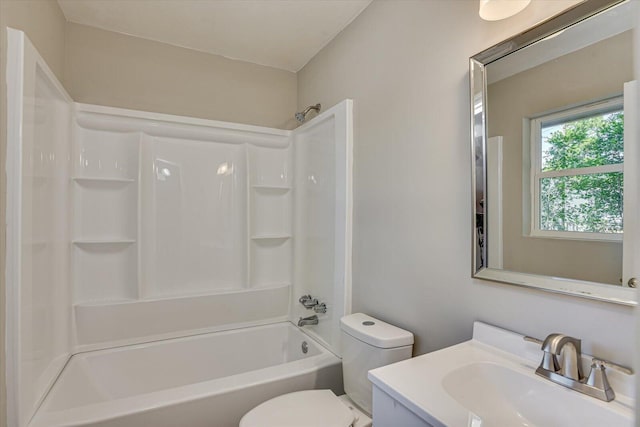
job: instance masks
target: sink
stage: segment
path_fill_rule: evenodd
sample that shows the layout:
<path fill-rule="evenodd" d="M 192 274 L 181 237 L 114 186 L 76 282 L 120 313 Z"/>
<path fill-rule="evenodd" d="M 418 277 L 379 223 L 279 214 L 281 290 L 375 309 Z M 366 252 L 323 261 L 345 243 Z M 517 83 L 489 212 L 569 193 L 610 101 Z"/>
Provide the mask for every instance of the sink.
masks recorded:
<path fill-rule="evenodd" d="M 568 426 L 572 425 L 589 426 L 621 426 L 630 425 L 630 421 L 622 415 L 612 411 L 604 410 L 576 393 L 502 366 L 497 364 L 480 362 L 461 367 L 447 374 L 442 381 L 443 388 L 451 397 L 475 416 L 478 426 L 486 427 L 517 426 Z"/>
<path fill-rule="evenodd" d="M 542 357 L 539 344 L 524 341 L 522 335 L 476 321 L 472 340 L 438 351 L 369 371 L 368 377 L 373 384 L 373 416 L 376 427 L 394 427 L 399 425 L 417 427 L 519 427 L 633 427 L 634 413 L 635 376 L 607 369 L 609 381 L 616 394 L 615 401 L 605 402 L 569 389 L 536 375 L 535 371 Z M 583 366 L 588 374 L 591 356 L 583 355 Z"/>

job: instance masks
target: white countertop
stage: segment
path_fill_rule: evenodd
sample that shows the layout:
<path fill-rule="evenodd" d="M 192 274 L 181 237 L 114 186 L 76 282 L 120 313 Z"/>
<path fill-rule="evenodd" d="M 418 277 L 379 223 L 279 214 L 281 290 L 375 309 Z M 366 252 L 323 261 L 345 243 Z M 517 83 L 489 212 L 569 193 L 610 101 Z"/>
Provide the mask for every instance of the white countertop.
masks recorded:
<path fill-rule="evenodd" d="M 558 385 L 538 376 L 534 373 L 541 360 L 542 352 L 538 344 L 524 341 L 522 335 L 481 323 L 477 321 L 474 325 L 474 338 L 469 341 L 431 353 L 369 371 L 368 377 L 372 383 L 425 421 L 435 426 L 467 426 L 475 415 L 447 392 L 444 381 L 451 383 L 448 374 L 477 363 L 489 366 L 503 367 L 527 377 L 527 383 L 539 387 L 553 387 L 554 400 L 565 400 L 597 410 L 612 411 L 623 418 L 633 420 L 633 404 L 634 376 L 624 375 L 611 370 L 607 371 L 611 385 L 616 392 L 616 399 L 611 402 L 605 402 Z M 583 356 L 583 360 L 590 360 L 590 356 Z M 584 372 L 589 373 L 589 364 Z M 523 393 L 526 400 L 528 393 Z M 483 426 L 487 423 L 477 424 Z"/>

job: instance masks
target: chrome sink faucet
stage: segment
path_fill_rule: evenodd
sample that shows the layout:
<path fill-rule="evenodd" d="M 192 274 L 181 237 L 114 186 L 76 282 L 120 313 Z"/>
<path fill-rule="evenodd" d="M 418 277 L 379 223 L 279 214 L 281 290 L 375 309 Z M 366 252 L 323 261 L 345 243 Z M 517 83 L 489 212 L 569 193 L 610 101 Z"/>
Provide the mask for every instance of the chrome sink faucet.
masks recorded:
<path fill-rule="evenodd" d="M 554 371 L 567 378 L 577 381 L 581 381 L 584 376 L 582 370 L 581 340 L 561 334 L 551 334 L 546 338 L 542 344 L 542 349 L 546 358 L 549 356 L 554 357 L 561 356 L 562 363 L 560 367 Z M 542 369 L 550 370 L 547 368 L 542 366 Z"/>
<path fill-rule="evenodd" d="M 607 379 L 605 367 L 609 367 L 630 375 L 634 373 L 631 369 L 597 358 L 592 358 L 591 371 L 588 378 L 584 378 L 582 367 L 581 340 L 561 334 L 555 333 L 550 335 L 543 341 L 525 335 L 524 339 L 541 345 L 543 356 L 540 366 L 535 370 L 536 374 L 556 383 L 604 401 L 610 401 L 615 398 L 615 394 Z M 557 356 L 560 356 L 560 363 Z"/>

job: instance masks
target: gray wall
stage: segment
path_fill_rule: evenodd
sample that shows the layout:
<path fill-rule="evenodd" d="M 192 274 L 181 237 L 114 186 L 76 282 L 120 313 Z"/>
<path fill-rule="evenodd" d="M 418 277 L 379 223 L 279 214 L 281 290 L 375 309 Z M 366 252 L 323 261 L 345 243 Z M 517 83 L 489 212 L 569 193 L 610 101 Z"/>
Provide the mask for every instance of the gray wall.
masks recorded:
<path fill-rule="evenodd" d="M 354 99 L 355 110 L 353 296 L 354 308 L 413 331 L 416 335 L 416 354 L 439 349 L 470 338 L 473 320 L 482 320 L 492 324 L 539 337 L 559 331 L 584 339 L 584 350 L 626 364 L 632 363 L 634 349 L 632 328 L 633 312 L 632 308 L 471 279 L 470 180 L 468 58 L 494 44 L 575 3 L 571 1 L 535 1 L 519 15 L 503 21 L 485 22 L 478 17 L 478 1 L 433 0 L 429 1 L 375 2 L 298 73 L 298 106 L 321 102 L 328 107 L 347 97 Z"/>
<path fill-rule="evenodd" d="M 64 69 L 65 86 L 74 100 L 78 102 L 211 119 L 280 128 L 291 128 L 295 126 L 296 96 L 297 77 L 295 73 L 206 53 L 72 23 L 66 23 L 66 51 Z"/>

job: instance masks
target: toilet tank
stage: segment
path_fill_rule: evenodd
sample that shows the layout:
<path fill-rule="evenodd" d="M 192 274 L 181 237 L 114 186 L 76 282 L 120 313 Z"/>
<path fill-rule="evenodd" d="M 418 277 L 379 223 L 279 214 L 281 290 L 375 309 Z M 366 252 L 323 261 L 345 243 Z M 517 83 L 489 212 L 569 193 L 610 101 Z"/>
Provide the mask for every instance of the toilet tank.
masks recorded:
<path fill-rule="evenodd" d="M 357 313 L 346 316 L 341 319 L 342 354 L 342 361 L 344 385 L 345 392 L 352 401 L 369 414 L 372 412 L 372 385 L 366 376 L 369 370 L 410 358 L 412 354 L 413 342 L 413 334 L 407 331 L 361 313 Z"/>

